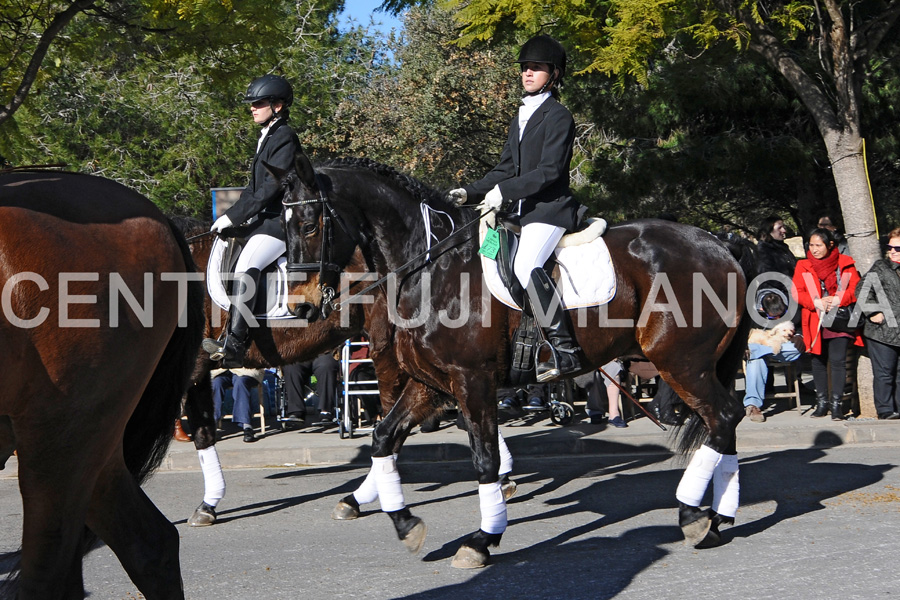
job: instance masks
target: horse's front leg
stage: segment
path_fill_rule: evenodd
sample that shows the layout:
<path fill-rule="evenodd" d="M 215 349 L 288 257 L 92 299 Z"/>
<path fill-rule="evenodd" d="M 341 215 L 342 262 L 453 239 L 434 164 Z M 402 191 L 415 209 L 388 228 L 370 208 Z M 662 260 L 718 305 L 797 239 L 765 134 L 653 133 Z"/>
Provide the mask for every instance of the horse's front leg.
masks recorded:
<path fill-rule="evenodd" d="M 382 511 L 388 514 L 393 521 L 398 537 L 413 554 L 420 551 L 426 537 L 427 529 L 423 521 L 412 514 L 406 506 L 402 490 L 400 475 L 396 465 L 397 452 L 411 430 L 430 409 L 429 399 L 432 395 L 429 389 L 419 383 L 409 380 L 400 398 L 388 414 L 378 425 L 373 433 L 372 465 L 370 471 L 360 487 L 352 494 L 342 499 L 331 515 L 335 518 L 354 513 L 358 516 L 359 505 L 379 500 Z"/>
<path fill-rule="evenodd" d="M 186 392 L 185 411 L 193 436 L 194 442 L 204 479 L 204 495 L 203 500 L 188 520 L 188 525 L 194 527 L 213 525 L 217 518 L 215 509 L 219 501 L 224 497 L 226 487 L 224 476 L 215 445 L 216 423 L 212 395 L 210 372 L 207 370 Z"/>
<path fill-rule="evenodd" d="M 436 402 L 424 402 L 425 394 L 437 398 L 437 393 L 430 390 L 420 383 L 408 379 L 404 388 L 399 394 L 393 394 L 388 391 L 386 396 L 382 392 L 382 406 L 389 406 L 388 415 L 392 413 L 396 402 L 395 398 L 408 394 L 415 399 L 413 402 L 418 410 L 402 409 L 413 419 L 409 427 L 396 427 L 403 420 L 398 418 L 393 421 L 393 432 L 388 432 L 377 427 L 373 435 L 373 457 L 392 455 L 395 462 L 412 428 L 422 420 L 437 410 Z M 351 494 L 341 499 L 332 511 L 331 518 L 337 520 L 354 520 L 360 516 L 360 506 L 371 503 L 378 499 L 378 495 L 373 459 L 373 466 L 359 487 Z M 430 406 L 432 411 L 427 414 L 423 412 Z M 416 415 L 422 415 L 419 420 Z"/>
<path fill-rule="evenodd" d="M 723 524 L 733 524 L 739 504 L 739 470 L 736 452 L 736 428 L 744 414 L 741 406 L 722 388 L 719 392 L 732 401 L 725 401 L 718 415 L 707 421 L 710 426 L 709 440 L 695 452 L 676 490 L 676 497 L 679 502 L 679 522 L 688 544 L 696 548 L 706 548 L 718 546 L 721 541 L 719 526 Z M 710 511 L 699 507 L 711 479 L 713 483 L 713 499 Z"/>
<path fill-rule="evenodd" d="M 486 376 L 467 381 L 464 388 L 467 392 L 464 398 L 457 397 L 460 408 L 467 423 L 474 465 L 478 474 L 481 521 L 480 528 L 465 541 L 452 560 L 452 566 L 458 568 L 478 568 L 486 566 L 490 558 L 489 548 L 498 546 L 507 525 L 507 510 L 503 482 L 499 476 L 501 469 L 501 446 L 497 420 L 496 390 L 491 377 Z M 507 456 L 511 467 L 511 456 Z"/>

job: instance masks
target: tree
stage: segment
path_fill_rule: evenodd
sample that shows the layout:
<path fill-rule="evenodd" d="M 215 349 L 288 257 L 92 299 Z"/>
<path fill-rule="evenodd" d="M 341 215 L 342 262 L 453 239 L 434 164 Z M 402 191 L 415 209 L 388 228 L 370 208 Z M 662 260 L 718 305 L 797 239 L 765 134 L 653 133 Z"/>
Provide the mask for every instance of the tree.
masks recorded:
<path fill-rule="evenodd" d="M 586 72 L 601 72 L 616 77 L 621 89 L 630 78 L 645 86 L 655 62 L 671 60 L 673 56 L 702 52 L 725 42 L 754 53 L 784 79 L 808 111 L 820 134 L 834 179 L 852 255 L 864 273 L 880 255 L 874 211 L 868 186 L 862 116 L 862 91 L 869 74 L 884 59 L 879 50 L 885 40 L 896 38 L 900 0 L 864 0 L 860 3 L 831 0 L 775 0 L 752 2 L 729 0 L 655 2 L 651 0 L 581 0 L 548 4 L 535 0 L 507 4 L 493 0 L 450 0 L 451 4 L 460 7 L 458 17 L 464 25 L 462 44 L 517 30 L 529 32 L 552 29 L 590 59 Z M 866 360 L 860 364 L 860 393 L 864 416 L 873 414 L 870 368 Z"/>
<path fill-rule="evenodd" d="M 47 56 L 52 72 L 35 83 L 32 94 L 9 124 L 4 154 L 20 163 L 64 162 L 81 171 L 101 174 L 137 189 L 167 211 L 208 216 L 211 187 L 243 186 L 249 175 L 248 167 L 258 131 L 240 98 L 250 79 L 271 71 L 285 75 L 295 86 L 295 99 L 290 118 L 309 154 L 324 154 L 322 133 L 341 97 L 352 94 L 365 78 L 369 67 L 353 58 L 365 54 L 372 43 L 364 34 L 342 36 L 336 28 L 337 0 L 314 3 L 288 1 L 268 4 L 272 24 L 265 44 L 255 38 L 235 39 L 224 45 L 182 44 L 179 34 L 104 35 L 94 40 L 97 24 L 89 19 L 73 20 L 67 34 L 74 39 L 87 39 L 95 55 L 86 59 L 63 43 L 51 49 Z"/>
<path fill-rule="evenodd" d="M 547 3 L 530 0 L 514 3 L 499 3 L 494 0 L 450 0 L 459 10 L 457 17 L 464 25 L 461 43 L 483 40 L 515 30 L 534 31 L 551 28 L 590 60 L 583 72 L 601 72 L 616 77 L 621 88 L 629 78 L 646 85 L 655 62 L 670 60 L 673 55 L 709 50 L 724 41 L 757 54 L 784 79 L 807 109 L 820 134 L 833 175 L 853 255 L 864 272 L 880 255 L 865 168 L 861 106 L 861 92 L 870 68 L 879 59 L 878 50 L 890 31 L 896 31 L 900 2 L 876 0 L 850 3 L 838 0 L 808 1 L 773 1 L 758 3 L 716 0 L 711 3 L 689 0 L 661 3 L 644 0 L 586 1 Z"/>

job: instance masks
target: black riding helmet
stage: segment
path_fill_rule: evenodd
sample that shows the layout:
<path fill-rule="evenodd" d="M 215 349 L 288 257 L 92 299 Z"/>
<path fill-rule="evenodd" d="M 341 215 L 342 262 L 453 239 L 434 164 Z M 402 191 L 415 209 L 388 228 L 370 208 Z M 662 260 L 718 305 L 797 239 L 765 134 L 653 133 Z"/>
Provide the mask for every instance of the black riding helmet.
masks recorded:
<path fill-rule="evenodd" d="M 247 91 L 244 98 L 244 102 L 251 103 L 260 100 L 267 99 L 271 101 L 281 100 L 285 107 L 289 107 L 293 101 L 293 93 L 291 85 L 284 77 L 268 74 L 253 80 L 248 87 Z"/>
<path fill-rule="evenodd" d="M 558 41 L 548 35 L 542 34 L 529 39 L 521 48 L 516 62 L 520 64 L 530 62 L 543 63 L 553 65 L 559 72 L 552 75 L 546 87 L 554 83 L 561 83 L 566 70 L 566 51 Z M 545 90 L 541 89 L 539 93 Z"/>

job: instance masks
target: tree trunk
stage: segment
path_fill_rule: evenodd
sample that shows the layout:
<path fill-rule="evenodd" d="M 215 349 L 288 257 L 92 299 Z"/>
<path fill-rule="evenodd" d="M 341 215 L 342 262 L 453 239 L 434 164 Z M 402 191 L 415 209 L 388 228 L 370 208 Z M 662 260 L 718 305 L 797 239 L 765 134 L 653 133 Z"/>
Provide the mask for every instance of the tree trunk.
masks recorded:
<path fill-rule="evenodd" d="M 862 151 L 862 139 L 855 133 L 835 133 L 824 137 L 840 202 L 850 252 L 862 277 L 874 262 L 880 258 L 880 245 L 875 232 L 875 218 Z M 877 417 L 874 403 L 872 371 L 868 356 L 860 355 L 857 370 L 857 382 L 861 417 L 872 418 Z"/>

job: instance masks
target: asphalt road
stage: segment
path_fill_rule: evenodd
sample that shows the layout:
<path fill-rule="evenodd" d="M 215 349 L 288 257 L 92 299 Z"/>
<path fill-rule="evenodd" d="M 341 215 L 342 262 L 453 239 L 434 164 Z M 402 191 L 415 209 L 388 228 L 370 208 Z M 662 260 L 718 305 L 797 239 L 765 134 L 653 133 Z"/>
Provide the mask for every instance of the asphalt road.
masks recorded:
<path fill-rule="evenodd" d="M 490 567 L 472 571 L 453 570 L 449 561 L 461 541 L 479 525 L 478 502 L 472 467 L 464 463 L 400 465 L 408 505 L 429 524 L 428 538 L 420 555 L 412 557 L 395 537 L 389 518 L 372 509 L 353 522 L 334 522 L 328 517 L 336 500 L 353 489 L 366 470 L 341 467 L 229 470 L 227 495 L 220 505 L 220 523 L 208 528 L 190 528 L 184 523 L 202 494 L 202 482 L 197 472 L 162 472 L 146 486 L 151 499 L 175 522 L 182 539 L 181 562 L 187 599 L 327 598 L 498 599 L 624 598 L 629 599 L 729 598 L 766 599 L 874 599 L 900 596 L 900 473 L 897 447 L 846 446 L 829 449 L 790 450 L 741 455 L 742 504 L 735 527 L 724 530 L 724 546 L 701 552 L 685 546 L 676 519 L 674 492 L 683 467 L 677 460 L 659 456 L 570 457 L 516 461 L 516 478 L 520 487 L 509 508 L 510 525 Z M 85 585 L 92 599 L 141 598 L 111 553 L 102 547 L 85 560 Z M 0 479 L 0 553 L 17 548 L 21 529 L 21 507 L 15 479 Z M 0 574 L 9 568 L 0 560 Z"/>

